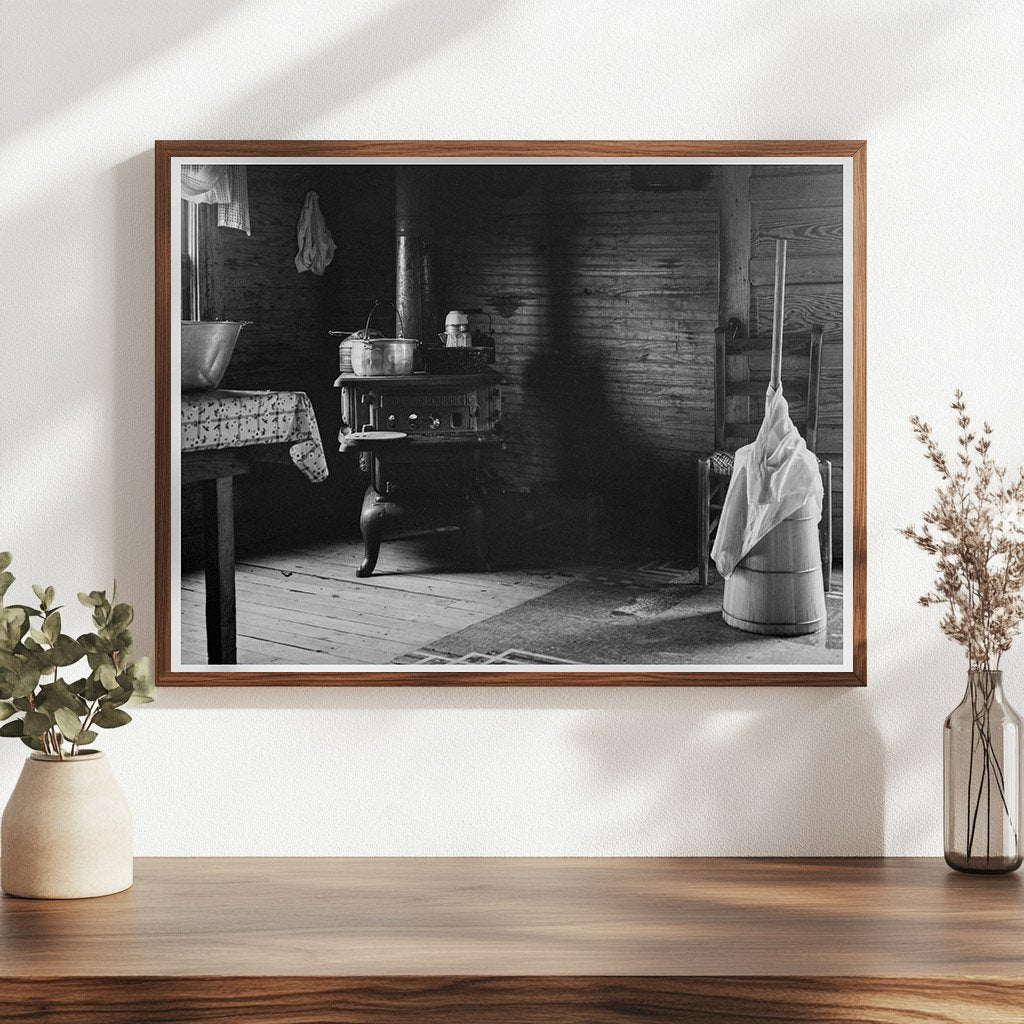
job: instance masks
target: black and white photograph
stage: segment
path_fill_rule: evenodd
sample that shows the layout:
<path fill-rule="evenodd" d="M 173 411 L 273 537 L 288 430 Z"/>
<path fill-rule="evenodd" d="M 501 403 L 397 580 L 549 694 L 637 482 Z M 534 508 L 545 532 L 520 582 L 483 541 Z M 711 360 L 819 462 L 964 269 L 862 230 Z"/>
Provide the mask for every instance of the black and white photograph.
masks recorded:
<path fill-rule="evenodd" d="M 853 355 L 852 160 L 847 157 L 237 157 L 212 154 L 170 159 L 170 666 L 174 672 L 374 672 L 382 685 L 402 674 L 621 672 L 731 674 L 850 673 L 853 662 Z"/>

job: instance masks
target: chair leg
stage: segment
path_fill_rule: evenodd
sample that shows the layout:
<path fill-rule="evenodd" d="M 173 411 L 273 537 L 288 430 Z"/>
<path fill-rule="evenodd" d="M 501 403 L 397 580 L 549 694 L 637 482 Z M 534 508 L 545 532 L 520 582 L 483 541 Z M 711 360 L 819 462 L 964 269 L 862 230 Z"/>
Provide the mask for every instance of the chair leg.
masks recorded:
<path fill-rule="evenodd" d="M 832 464 L 828 461 L 820 460 L 819 465 L 823 487 L 822 517 L 819 530 L 824 588 L 826 593 L 831 592 L 833 551 L 832 524 Z"/>
<path fill-rule="evenodd" d="M 708 586 L 709 570 L 710 526 L 710 505 L 711 501 L 710 484 L 710 460 L 702 457 L 697 464 L 697 506 L 698 532 L 697 561 L 699 586 L 704 587 Z"/>

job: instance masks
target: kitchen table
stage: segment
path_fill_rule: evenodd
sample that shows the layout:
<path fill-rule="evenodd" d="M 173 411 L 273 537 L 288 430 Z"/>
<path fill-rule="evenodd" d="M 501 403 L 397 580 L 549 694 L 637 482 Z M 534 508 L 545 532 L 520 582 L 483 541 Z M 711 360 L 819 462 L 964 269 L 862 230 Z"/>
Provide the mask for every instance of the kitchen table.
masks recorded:
<path fill-rule="evenodd" d="M 208 663 L 233 665 L 236 661 L 236 617 L 234 551 L 234 477 L 247 473 L 255 462 L 290 462 L 314 483 L 325 480 L 329 472 L 312 403 L 303 391 L 222 391 L 186 392 L 181 399 L 181 485 L 198 484 L 202 487 Z"/>

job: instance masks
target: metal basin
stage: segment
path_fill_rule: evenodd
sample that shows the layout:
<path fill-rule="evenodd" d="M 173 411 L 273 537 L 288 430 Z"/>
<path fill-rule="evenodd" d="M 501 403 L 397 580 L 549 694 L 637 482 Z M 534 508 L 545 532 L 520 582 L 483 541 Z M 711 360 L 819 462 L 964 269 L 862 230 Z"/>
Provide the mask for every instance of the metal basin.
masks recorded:
<path fill-rule="evenodd" d="M 351 348 L 351 355 L 353 371 L 357 376 L 380 376 L 409 375 L 413 373 L 415 353 L 418 341 L 409 339 L 358 338 L 353 341 Z"/>
<path fill-rule="evenodd" d="M 210 321 L 181 321 L 181 386 L 183 391 L 208 390 L 216 389 L 221 382 L 233 353 L 240 331 L 252 322 Z"/>

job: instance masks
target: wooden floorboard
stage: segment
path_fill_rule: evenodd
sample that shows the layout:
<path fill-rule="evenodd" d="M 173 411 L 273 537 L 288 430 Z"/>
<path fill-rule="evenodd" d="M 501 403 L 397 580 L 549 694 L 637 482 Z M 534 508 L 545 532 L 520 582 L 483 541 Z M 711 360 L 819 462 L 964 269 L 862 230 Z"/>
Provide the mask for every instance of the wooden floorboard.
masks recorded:
<path fill-rule="evenodd" d="M 421 540 L 389 541 L 383 548 L 379 573 L 362 580 L 354 576 L 363 552 L 360 542 L 302 546 L 292 551 L 240 558 L 236 569 L 238 664 L 312 664 L 365 665 L 388 664 L 403 655 L 574 580 L 573 573 L 534 569 L 469 572 L 453 567 Z M 183 573 L 181 629 L 183 663 L 205 664 L 205 592 L 202 571 Z"/>
<path fill-rule="evenodd" d="M 676 586 L 695 571 L 670 557 L 604 549 L 603 557 L 589 560 L 555 559 L 545 567 L 470 572 L 452 563 L 452 549 L 434 537 L 387 541 L 382 554 L 382 571 L 362 580 L 354 576 L 363 552 L 359 541 L 303 546 L 291 551 L 240 557 L 236 570 L 238 664 L 250 666 L 369 666 L 452 663 L 460 658 L 479 659 L 477 653 L 520 658 L 523 650 L 557 660 L 579 658 L 579 642 L 586 629 L 544 639 L 549 605 L 526 604 L 580 580 L 615 586 L 659 587 L 668 583 Z M 204 578 L 201 571 L 191 571 L 182 578 L 180 628 L 183 665 L 206 665 Z M 625 622 L 639 635 L 646 629 L 643 618 L 618 617 L 600 637 L 595 653 L 608 638 L 614 653 L 621 654 Z M 656 628 L 641 639 L 640 654 L 653 664 L 659 663 L 650 644 Z M 664 648 L 665 637 L 655 637 L 658 652 L 676 654 L 677 648 Z M 750 661 L 750 638 L 744 634 L 743 660 Z M 842 571 L 835 571 L 835 591 L 842 593 Z M 510 636 L 506 616 L 521 618 Z M 788 643 L 778 638 L 765 638 L 765 646 Z M 707 600 L 709 592 L 695 592 L 693 600 Z M 775 664 L 779 658 L 765 655 L 764 662 Z M 620 599 L 627 603 L 631 592 L 623 591 Z"/>

